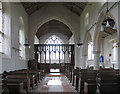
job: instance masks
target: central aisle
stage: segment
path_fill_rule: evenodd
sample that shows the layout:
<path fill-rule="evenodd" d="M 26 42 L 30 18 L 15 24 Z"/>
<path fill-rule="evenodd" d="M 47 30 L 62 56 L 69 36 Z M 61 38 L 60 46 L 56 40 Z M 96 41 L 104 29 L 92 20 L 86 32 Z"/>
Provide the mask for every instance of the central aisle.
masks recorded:
<path fill-rule="evenodd" d="M 52 93 L 56 94 L 60 93 L 61 94 L 76 94 L 76 92 L 74 88 L 73 86 L 72 88 L 72 86 L 68 80 L 68 79 L 65 75 L 58 73 L 51 73 L 47 75 L 46 75 L 42 82 L 33 90 L 32 89 L 32 93 L 43 94 L 43 93 L 47 93 L 47 94 L 49 93 L 54 94 Z"/>

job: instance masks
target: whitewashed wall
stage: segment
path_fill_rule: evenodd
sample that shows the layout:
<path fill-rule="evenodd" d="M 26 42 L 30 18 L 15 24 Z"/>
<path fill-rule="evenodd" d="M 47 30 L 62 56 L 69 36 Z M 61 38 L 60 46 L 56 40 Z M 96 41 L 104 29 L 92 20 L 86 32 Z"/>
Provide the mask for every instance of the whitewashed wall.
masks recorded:
<path fill-rule="evenodd" d="M 15 49 L 19 49 L 19 27 L 20 25 L 19 18 L 21 15 L 24 21 L 24 27 L 26 28 L 24 28 L 26 36 L 27 39 L 28 37 L 28 16 L 25 11 L 22 5 L 20 4 L 22 3 L 3 3 L 4 11 L 4 29 L 5 35 L 4 50 L 4 54 L 2 56 L 2 71 L 0 71 L 1 72 L 5 70 L 10 71 L 12 70 L 23 69 L 27 68 L 27 60 L 21 60 L 19 57 L 19 51 Z M 28 58 L 29 54 L 28 50 L 26 47 L 26 59 L 30 59 Z"/>

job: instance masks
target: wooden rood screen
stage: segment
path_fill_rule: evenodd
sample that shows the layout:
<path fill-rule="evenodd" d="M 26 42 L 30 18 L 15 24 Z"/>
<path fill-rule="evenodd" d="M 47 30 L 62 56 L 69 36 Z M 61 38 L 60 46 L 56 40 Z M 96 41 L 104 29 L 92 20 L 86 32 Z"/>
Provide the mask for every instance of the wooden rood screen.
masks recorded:
<path fill-rule="evenodd" d="M 74 49 L 74 45 L 72 44 L 35 44 L 34 47 L 35 45 L 34 49 L 35 47 L 34 51 L 35 49 L 34 55 L 35 53 L 35 58 L 38 63 L 37 64 L 38 69 L 44 68 L 45 69 L 49 71 L 45 71 L 48 72 L 50 71 L 48 70 L 54 67 L 57 68 L 61 68 L 61 67 L 66 65 L 67 64 L 72 64 L 74 67 L 74 56 L 75 52 Z"/>

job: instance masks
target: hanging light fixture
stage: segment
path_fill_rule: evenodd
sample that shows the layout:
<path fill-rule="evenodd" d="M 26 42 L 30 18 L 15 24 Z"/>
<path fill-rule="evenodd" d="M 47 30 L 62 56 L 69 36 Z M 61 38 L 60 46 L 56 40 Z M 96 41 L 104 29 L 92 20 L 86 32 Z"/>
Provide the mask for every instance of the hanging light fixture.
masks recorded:
<path fill-rule="evenodd" d="M 104 31 L 104 27 L 109 27 L 113 29 L 117 29 L 115 27 L 115 23 L 114 19 L 111 18 L 110 13 L 108 7 L 108 0 L 107 3 L 107 8 L 105 16 L 105 18 L 102 23 L 101 30 L 102 31 Z"/>

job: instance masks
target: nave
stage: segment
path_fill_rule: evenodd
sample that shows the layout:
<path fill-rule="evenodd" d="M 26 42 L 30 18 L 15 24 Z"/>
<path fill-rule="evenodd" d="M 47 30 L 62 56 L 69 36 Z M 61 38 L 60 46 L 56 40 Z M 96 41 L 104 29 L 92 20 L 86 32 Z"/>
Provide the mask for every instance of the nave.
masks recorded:
<path fill-rule="evenodd" d="M 68 0 L 31 0 L 34 2 L 28 2 L 28 0 L 18 0 L 20 2 L 15 2 L 16 0 L 0 0 L 0 93 L 5 94 L 11 94 L 15 93 L 18 94 L 41 93 L 56 93 L 60 92 L 65 93 L 92 94 L 120 94 L 120 38 L 120 2 L 119 0 L 111 2 L 108 0 L 100 0 L 100 2 L 96 2 L 95 0 L 85 0 L 85 2 L 82 0 Z M 60 71 L 56 71 L 61 75 L 52 75 L 51 69 L 57 69 Z M 15 1 L 13 2 L 5 2 L 7 1 Z M 56 83 L 51 83 L 54 81 Z"/>
<path fill-rule="evenodd" d="M 38 84 L 38 86 L 34 88 L 31 92 L 31 94 L 39 94 L 37 93 L 42 94 L 44 93 L 49 94 L 69 94 L 67 93 L 72 94 L 76 94 L 77 93 L 75 89 L 69 81 L 67 77 L 66 78 L 65 74 L 55 73 L 51 73 L 49 74 L 48 74 L 45 76 L 40 84 Z"/>

